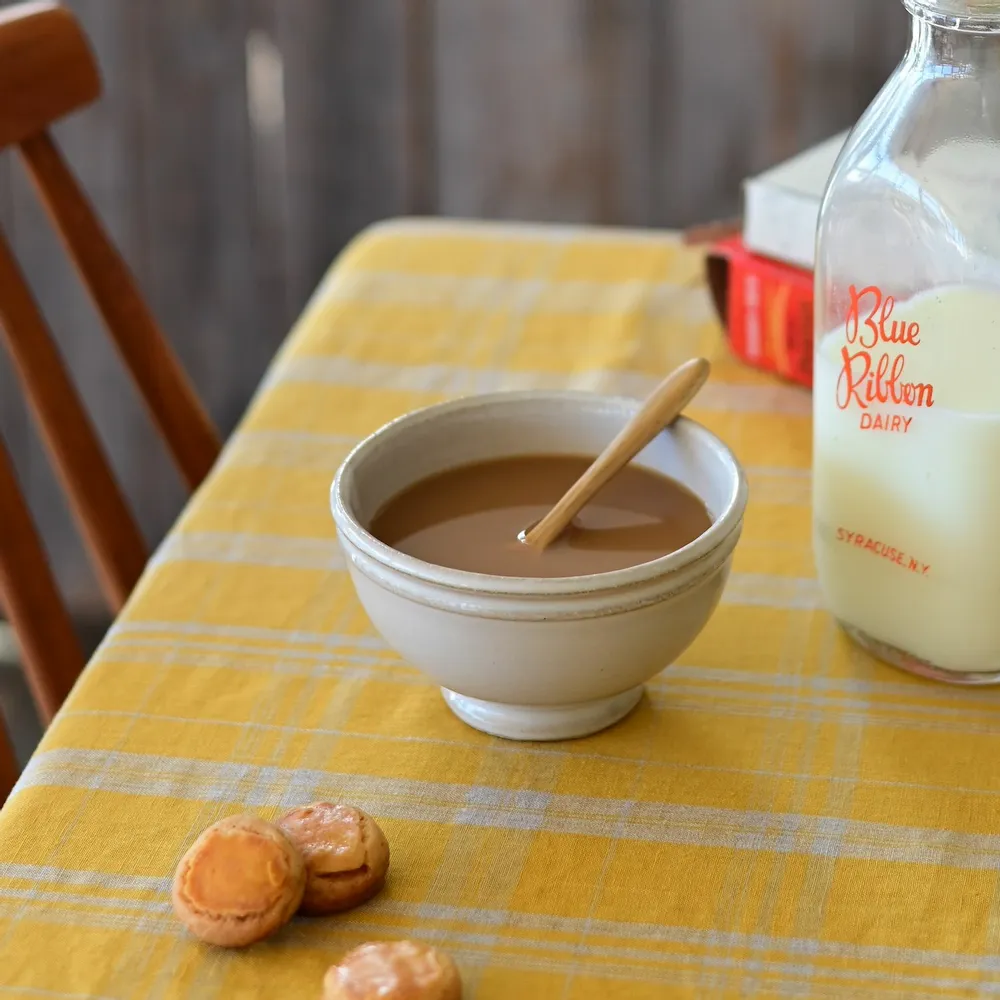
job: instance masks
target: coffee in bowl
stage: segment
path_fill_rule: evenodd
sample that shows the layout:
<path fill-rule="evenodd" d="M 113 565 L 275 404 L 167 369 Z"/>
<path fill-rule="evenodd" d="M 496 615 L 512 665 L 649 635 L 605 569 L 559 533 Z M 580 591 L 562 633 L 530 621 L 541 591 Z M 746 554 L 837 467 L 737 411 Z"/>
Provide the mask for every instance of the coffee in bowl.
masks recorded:
<path fill-rule="evenodd" d="M 403 553 L 438 566 L 503 577 L 558 578 L 599 574 L 646 563 L 684 548 L 707 531 L 713 522 L 704 502 L 674 478 L 631 463 L 602 488 L 553 544 L 542 551 L 518 541 L 518 533 L 544 516 L 591 464 L 592 458 L 570 455 L 528 455 L 500 458 L 467 464 L 426 477 L 396 495 L 377 513 L 370 526 L 371 533 L 383 543 Z"/>

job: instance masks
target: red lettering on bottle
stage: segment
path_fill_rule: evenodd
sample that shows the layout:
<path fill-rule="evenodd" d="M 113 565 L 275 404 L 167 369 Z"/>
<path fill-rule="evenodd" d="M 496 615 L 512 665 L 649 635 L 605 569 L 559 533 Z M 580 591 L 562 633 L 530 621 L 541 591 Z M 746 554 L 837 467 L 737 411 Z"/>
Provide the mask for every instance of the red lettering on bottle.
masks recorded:
<path fill-rule="evenodd" d="M 853 532 L 843 527 L 837 527 L 836 532 L 836 540 L 863 551 L 868 552 L 908 571 L 921 576 L 929 576 L 931 572 L 931 564 L 926 564 L 881 540 L 869 537 L 862 533 Z"/>
<path fill-rule="evenodd" d="M 863 411 L 873 404 L 892 404 L 898 406 L 929 408 L 934 406 L 934 389 L 932 384 L 905 381 L 905 353 L 892 354 L 884 349 L 884 344 L 896 347 L 918 347 L 920 343 L 920 325 L 892 319 L 895 302 L 893 296 L 885 296 L 879 287 L 872 285 L 859 291 L 852 284 L 845 331 L 848 346 L 843 347 L 841 353 L 842 365 L 836 388 L 836 403 L 844 411 L 854 402 Z M 871 307 L 862 320 L 863 299 L 869 299 Z"/>

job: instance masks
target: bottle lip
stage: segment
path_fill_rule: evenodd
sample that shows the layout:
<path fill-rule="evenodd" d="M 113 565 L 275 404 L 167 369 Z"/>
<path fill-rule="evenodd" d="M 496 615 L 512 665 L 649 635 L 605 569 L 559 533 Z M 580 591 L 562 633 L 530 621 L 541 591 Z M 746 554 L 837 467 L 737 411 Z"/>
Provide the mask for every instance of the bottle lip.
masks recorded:
<path fill-rule="evenodd" d="M 939 25 L 972 32 L 989 32 L 1000 31 L 1000 0 L 903 0 L 906 7 L 913 15 Z"/>

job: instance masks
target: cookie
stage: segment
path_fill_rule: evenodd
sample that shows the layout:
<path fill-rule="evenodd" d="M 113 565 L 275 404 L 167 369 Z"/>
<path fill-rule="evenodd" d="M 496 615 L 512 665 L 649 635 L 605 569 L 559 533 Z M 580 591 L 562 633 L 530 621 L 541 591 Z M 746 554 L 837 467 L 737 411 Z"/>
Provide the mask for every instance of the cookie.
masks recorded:
<path fill-rule="evenodd" d="M 389 846 L 383 833 L 375 821 L 361 810 L 351 806 L 319 802 L 291 811 L 278 821 L 278 826 L 304 857 L 307 874 L 306 887 L 301 907 L 303 914 L 318 916 L 347 910 L 373 897 L 384 885 L 390 857 Z"/>
<path fill-rule="evenodd" d="M 301 855 L 278 828 L 254 816 L 245 815 L 227 818 L 207 828 L 197 839 L 180 861 L 173 881 L 172 900 L 176 915 L 194 935 L 208 943 L 224 947 L 243 947 L 265 938 L 283 926 L 297 910 L 306 886 L 305 866 Z"/>
<path fill-rule="evenodd" d="M 453 961 L 446 953 L 424 944 L 410 941 L 366 943 L 350 952 L 337 964 L 329 969 L 324 979 L 323 1000 L 461 1000 L 462 988 L 459 973 Z"/>

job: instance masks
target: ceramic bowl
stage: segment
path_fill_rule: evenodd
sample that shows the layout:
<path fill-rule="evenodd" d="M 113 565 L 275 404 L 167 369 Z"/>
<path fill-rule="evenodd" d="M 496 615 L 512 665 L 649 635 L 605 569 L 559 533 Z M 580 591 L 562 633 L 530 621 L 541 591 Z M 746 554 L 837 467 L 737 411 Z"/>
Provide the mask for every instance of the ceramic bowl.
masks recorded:
<path fill-rule="evenodd" d="M 635 460 L 639 465 L 670 475 L 703 499 L 713 519 L 712 527 L 683 549 L 643 565 L 601 574 L 555 579 L 496 577 L 435 566 L 390 548 L 367 531 L 378 511 L 397 494 L 425 477 L 471 462 L 530 454 L 597 455 L 640 407 L 635 400 L 572 392 L 528 391 L 477 396 L 433 406 L 391 422 L 358 445 L 341 466 L 331 489 L 332 511 L 353 584 L 372 623 L 391 647 L 441 685 L 448 705 L 463 721 L 487 733 L 512 739 L 551 740 L 579 737 L 603 729 L 625 716 L 641 698 L 643 684 L 675 660 L 702 630 L 720 600 L 740 533 L 748 495 L 744 473 L 727 447 L 706 428 L 684 417 L 658 436 Z"/>

